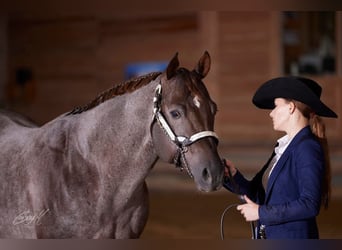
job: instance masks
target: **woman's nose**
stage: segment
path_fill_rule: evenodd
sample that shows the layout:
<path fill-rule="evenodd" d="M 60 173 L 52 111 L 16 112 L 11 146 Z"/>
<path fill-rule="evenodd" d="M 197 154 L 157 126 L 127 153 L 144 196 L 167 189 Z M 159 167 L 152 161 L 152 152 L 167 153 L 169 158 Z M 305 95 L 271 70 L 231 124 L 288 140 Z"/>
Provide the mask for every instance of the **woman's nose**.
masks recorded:
<path fill-rule="evenodd" d="M 269 114 L 270 117 L 273 118 L 273 109 Z"/>

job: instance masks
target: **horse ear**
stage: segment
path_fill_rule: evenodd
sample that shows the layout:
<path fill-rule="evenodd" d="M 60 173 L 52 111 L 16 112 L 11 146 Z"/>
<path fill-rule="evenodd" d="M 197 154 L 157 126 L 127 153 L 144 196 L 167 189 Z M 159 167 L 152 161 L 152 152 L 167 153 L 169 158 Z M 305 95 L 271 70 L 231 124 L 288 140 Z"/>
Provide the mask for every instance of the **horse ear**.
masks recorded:
<path fill-rule="evenodd" d="M 195 71 L 203 78 L 207 75 L 210 69 L 211 61 L 211 59 L 209 54 L 206 50 L 200 59 L 196 67 L 195 66 Z"/>
<path fill-rule="evenodd" d="M 178 51 L 171 60 L 168 65 L 166 71 L 167 78 L 168 80 L 172 78 L 174 76 L 179 65 L 178 55 Z"/>

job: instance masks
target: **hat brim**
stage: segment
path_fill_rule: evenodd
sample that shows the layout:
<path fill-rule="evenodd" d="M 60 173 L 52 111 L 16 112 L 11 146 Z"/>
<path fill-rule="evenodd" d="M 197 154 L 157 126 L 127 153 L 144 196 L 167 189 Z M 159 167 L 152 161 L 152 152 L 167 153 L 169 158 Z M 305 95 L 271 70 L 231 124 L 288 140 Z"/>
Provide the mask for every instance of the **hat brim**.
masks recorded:
<path fill-rule="evenodd" d="M 286 78 L 276 78 L 266 82 L 262 85 L 259 88 L 254 95 L 252 100 L 253 104 L 259 108 L 264 109 L 274 109 L 274 98 L 280 98 L 291 99 L 296 100 L 302 102 L 310 107 L 316 114 L 320 116 L 325 117 L 338 118 L 337 114 L 321 101 L 317 95 L 307 86 L 303 82 L 296 78 L 288 77 Z"/>

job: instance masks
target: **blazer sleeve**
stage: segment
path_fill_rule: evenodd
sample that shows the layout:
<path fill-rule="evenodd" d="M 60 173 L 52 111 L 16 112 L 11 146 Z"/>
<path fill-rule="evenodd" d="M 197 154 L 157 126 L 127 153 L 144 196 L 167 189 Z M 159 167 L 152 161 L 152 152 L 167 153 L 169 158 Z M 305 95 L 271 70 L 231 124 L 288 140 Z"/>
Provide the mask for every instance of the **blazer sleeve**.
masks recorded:
<path fill-rule="evenodd" d="M 260 171 L 256 174 L 252 180 L 248 180 L 243 176 L 239 170 L 237 172 L 234 176 L 233 178 L 225 178 L 223 182 L 223 186 L 230 191 L 234 193 L 242 195 L 246 195 L 252 200 L 255 202 L 262 203 L 264 202 L 265 195 L 265 191 L 262 185 L 262 177 L 270 162 L 274 156 L 275 154 L 274 149 L 271 155 L 266 163 Z"/>
<path fill-rule="evenodd" d="M 225 178 L 223 185 L 225 188 L 234 193 L 241 195 L 246 195 L 252 200 L 256 202 L 259 199 L 258 194 L 260 191 L 262 172 L 259 172 L 252 180 L 248 180 L 242 175 L 240 171 L 239 172 L 238 170 L 232 179 L 228 178 Z"/>
<path fill-rule="evenodd" d="M 260 222 L 265 225 L 272 225 L 292 221 L 306 219 L 317 216 L 320 210 L 321 198 L 321 186 L 322 178 L 324 175 L 324 156 L 323 151 L 319 143 L 314 140 L 305 140 L 298 145 L 295 150 L 292 151 L 291 160 L 287 163 L 293 165 L 297 174 L 296 187 L 290 187 L 286 186 L 286 183 L 277 183 L 274 185 L 283 185 L 283 188 L 288 188 L 292 190 L 294 199 L 288 201 L 288 197 L 277 197 L 273 198 L 278 202 L 270 202 L 266 205 L 261 205 L 259 208 L 259 212 Z M 285 174 L 291 166 L 285 166 L 281 174 Z M 277 195 L 275 192 L 273 196 Z"/>
<path fill-rule="evenodd" d="M 237 194 L 246 194 L 250 188 L 250 181 L 245 178 L 241 173 L 239 170 L 238 170 L 234 176 L 233 178 L 225 178 L 223 184 L 224 187 L 230 191 Z"/>

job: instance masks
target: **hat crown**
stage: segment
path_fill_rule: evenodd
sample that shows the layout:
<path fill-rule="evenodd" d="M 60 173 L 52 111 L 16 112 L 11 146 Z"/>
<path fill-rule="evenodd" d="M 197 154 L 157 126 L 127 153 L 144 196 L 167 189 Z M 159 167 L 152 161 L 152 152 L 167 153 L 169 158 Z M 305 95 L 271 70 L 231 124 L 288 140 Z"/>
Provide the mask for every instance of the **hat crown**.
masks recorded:
<path fill-rule="evenodd" d="M 314 81 L 310 79 L 301 77 L 294 77 L 308 87 L 319 99 L 321 97 L 322 89 L 320 85 L 319 85 Z"/>

